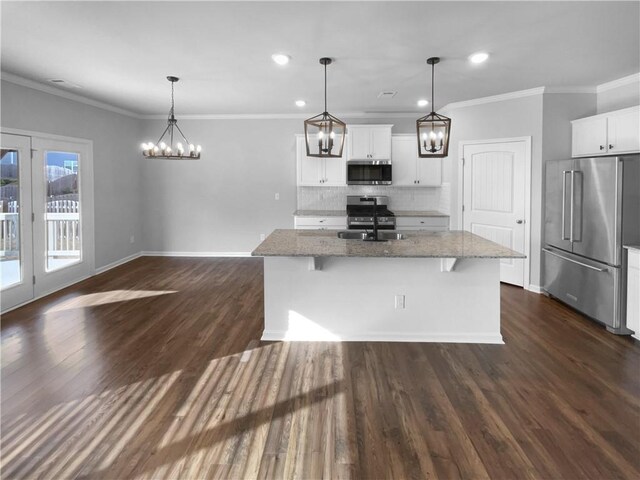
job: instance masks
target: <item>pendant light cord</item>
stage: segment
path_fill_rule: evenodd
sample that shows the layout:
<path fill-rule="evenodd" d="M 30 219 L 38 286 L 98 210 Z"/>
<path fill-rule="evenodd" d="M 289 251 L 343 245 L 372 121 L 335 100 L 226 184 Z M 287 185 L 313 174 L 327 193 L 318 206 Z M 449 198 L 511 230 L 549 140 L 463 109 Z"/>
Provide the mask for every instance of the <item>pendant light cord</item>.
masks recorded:
<path fill-rule="evenodd" d="M 174 83 L 176 82 L 171 82 L 171 104 L 170 115 L 173 119 L 174 115 Z"/>
<path fill-rule="evenodd" d="M 431 65 L 432 69 L 432 73 L 431 77 L 432 83 L 432 112 L 435 112 L 434 97 L 434 64 L 432 63 Z"/>
<path fill-rule="evenodd" d="M 326 114 L 327 110 L 327 65 L 325 62 L 324 67 L 324 111 Z"/>

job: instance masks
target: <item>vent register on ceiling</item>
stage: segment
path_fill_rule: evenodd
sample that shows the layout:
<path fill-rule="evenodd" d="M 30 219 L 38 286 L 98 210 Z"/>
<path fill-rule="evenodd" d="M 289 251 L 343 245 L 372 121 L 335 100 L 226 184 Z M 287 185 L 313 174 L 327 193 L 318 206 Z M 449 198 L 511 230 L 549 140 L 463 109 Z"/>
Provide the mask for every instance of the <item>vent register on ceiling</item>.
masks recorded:
<path fill-rule="evenodd" d="M 167 79 L 171 84 L 171 106 L 168 117 L 167 126 L 156 143 L 150 142 L 142 144 L 143 156 L 163 159 L 199 159 L 201 152 L 201 146 L 190 143 L 178 125 L 175 117 L 174 102 L 174 84 L 179 81 L 179 78 L 174 76 L 168 76 Z"/>

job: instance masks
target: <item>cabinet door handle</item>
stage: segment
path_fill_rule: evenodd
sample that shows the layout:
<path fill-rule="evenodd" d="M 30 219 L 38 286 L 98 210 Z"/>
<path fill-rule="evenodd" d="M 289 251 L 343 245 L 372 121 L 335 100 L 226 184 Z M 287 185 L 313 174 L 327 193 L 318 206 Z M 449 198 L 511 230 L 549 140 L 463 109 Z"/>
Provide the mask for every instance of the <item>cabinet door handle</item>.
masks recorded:
<path fill-rule="evenodd" d="M 518 224 L 523 224 L 524 222 L 525 221 L 521 219 L 517 219 L 516 222 Z"/>
<path fill-rule="evenodd" d="M 599 146 L 600 150 L 604 150 L 605 147 L 602 145 Z"/>
<path fill-rule="evenodd" d="M 420 182 L 420 180 L 417 180 L 418 185 Z"/>
<path fill-rule="evenodd" d="M 611 144 L 610 143 L 608 147 L 610 148 L 608 149 L 612 149 L 615 147 Z"/>

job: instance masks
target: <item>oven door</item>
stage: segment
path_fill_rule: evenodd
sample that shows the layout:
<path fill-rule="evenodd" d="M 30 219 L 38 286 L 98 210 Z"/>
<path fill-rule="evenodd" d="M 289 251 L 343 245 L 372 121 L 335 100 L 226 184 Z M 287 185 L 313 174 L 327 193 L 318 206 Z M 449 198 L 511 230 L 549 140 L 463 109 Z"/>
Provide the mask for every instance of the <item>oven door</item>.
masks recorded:
<path fill-rule="evenodd" d="M 392 182 L 392 166 L 390 161 L 347 161 L 347 185 L 390 185 Z"/>

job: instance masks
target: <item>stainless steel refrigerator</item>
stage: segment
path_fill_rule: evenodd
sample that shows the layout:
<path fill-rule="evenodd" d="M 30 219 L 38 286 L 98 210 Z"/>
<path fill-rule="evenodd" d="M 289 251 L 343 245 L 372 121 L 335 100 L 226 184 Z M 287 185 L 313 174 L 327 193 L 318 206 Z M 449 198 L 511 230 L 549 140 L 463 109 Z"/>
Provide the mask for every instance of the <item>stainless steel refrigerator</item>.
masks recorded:
<path fill-rule="evenodd" d="M 552 296 L 605 325 L 610 332 L 621 334 L 632 333 L 626 327 L 626 250 L 623 245 L 640 243 L 640 155 L 584 158 L 546 162 L 545 243 L 543 250 L 543 289 Z"/>

